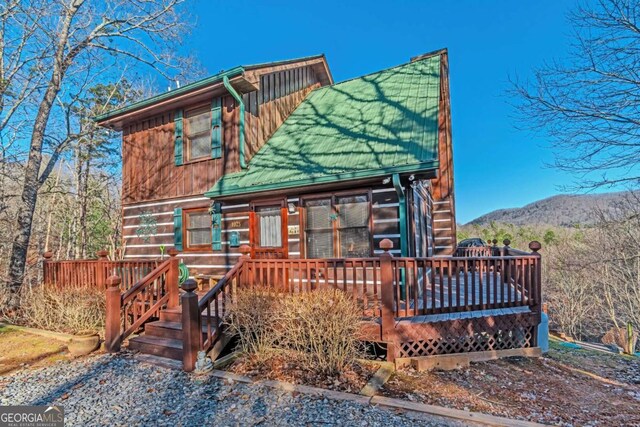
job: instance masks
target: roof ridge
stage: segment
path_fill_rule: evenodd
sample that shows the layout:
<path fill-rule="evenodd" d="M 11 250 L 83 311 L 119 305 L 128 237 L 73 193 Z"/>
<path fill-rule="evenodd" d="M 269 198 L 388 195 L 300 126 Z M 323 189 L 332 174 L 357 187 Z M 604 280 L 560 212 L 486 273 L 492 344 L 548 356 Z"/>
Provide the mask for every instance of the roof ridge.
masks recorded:
<path fill-rule="evenodd" d="M 270 61 L 259 63 L 245 65 L 241 65 L 245 70 L 259 68 L 267 66 L 282 65 L 282 64 L 298 62 L 306 60 L 321 58 L 327 58 L 323 52 L 319 54 L 299 57 L 282 60 L 274 61 Z"/>
<path fill-rule="evenodd" d="M 409 62 L 404 63 L 389 67 L 362 75 L 354 77 L 348 79 L 315 89 L 312 93 L 317 92 L 330 88 L 359 79 L 367 77 L 376 74 L 413 64 L 414 63 L 433 58 L 433 57 L 447 53 L 447 48 L 443 48 L 438 50 L 427 53 L 411 58 Z"/>

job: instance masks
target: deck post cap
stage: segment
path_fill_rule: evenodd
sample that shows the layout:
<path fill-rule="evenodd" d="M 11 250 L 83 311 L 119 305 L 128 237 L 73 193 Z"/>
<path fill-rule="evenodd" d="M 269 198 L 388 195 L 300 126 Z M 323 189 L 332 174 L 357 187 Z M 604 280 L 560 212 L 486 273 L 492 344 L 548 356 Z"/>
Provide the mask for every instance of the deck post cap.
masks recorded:
<path fill-rule="evenodd" d="M 492 241 L 493 244 L 496 245 L 497 245 L 498 241 L 495 237 Z"/>
<path fill-rule="evenodd" d="M 239 247 L 239 249 L 240 253 L 245 256 L 248 256 L 251 252 L 251 248 L 249 245 L 245 244 L 244 244 Z"/>
<path fill-rule="evenodd" d="M 120 285 L 121 283 L 121 279 L 120 277 L 116 275 L 111 275 L 113 276 L 108 277 L 106 281 L 107 286 L 111 287 L 115 287 Z"/>
<path fill-rule="evenodd" d="M 529 249 L 536 253 L 540 250 L 542 246 L 540 242 L 533 240 L 535 241 L 530 242 L 529 245 Z"/>
<path fill-rule="evenodd" d="M 100 258 L 106 258 L 108 256 L 109 252 L 106 250 L 100 250 L 96 253 L 99 259 Z"/>
<path fill-rule="evenodd" d="M 194 291 L 197 287 L 197 282 L 192 278 L 188 278 L 190 279 L 185 280 L 181 287 L 184 291 L 189 292 L 190 292 Z"/>
<path fill-rule="evenodd" d="M 47 251 L 43 253 L 43 257 L 47 260 L 51 259 L 53 256 L 53 252 L 51 251 Z"/>
<path fill-rule="evenodd" d="M 503 242 L 504 246 L 509 246 L 511 242 L 509 239 L 504 239 Z"/>
<path fill-rule="evenodd" d="M 167 252 L 170 257 L 174 257 L 178 255 L 179 253 L 178 249 L 172 248 L 167 251 Z"/>
<path fill-rule="evenodd" d="M 386 252 L 387 252 L 392 249 L 393 249 L 393 243 L 390 239 L 386 238 L 382 240 L 381 241 L 379 247 Z"/>

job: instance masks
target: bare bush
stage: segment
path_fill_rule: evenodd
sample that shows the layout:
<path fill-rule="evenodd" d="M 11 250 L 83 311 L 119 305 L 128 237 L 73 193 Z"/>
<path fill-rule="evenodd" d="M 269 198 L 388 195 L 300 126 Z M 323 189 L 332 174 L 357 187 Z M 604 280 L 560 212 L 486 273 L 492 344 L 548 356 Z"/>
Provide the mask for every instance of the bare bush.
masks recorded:
<path fill-rule="evenodd" d="M 244 352 L 254 355 L 259 358 L 267 357 L 269 352 L 273 349 L 276 335 L 272 318 L 276 304 L 276 299 L 273 294 L 251 289 L 243 289 L 237 291 L 233 299 L 227 302 L 227 312 L 223 322 L 229 333 L 238 337 L 238 347 Z"/>
<path fill-rule="evenodd" d="M 40 285 L 32 287 L 24 287 L 21 293 L 21 304 L 19 312 L 18 311 L 14 320 L 26 326 L 59 332 L 78 334 L 100 332 L 104 327 L 106 308 L 104 291 L 90 287 L 63 289 L 51 286 Z"/>
<path fill-rule="evenodd" d="M 305 368 L 326 374 L 334 374 L 338 373 L 353 363 L 360 354 L 360 343 L 358 337 L 360 318 L 358 308 L 354 300 L 342 291 L 328 289 L 292 295 L 281 300 L 277 320 L 282 325 L 278 339 L 278 344 L 280 348 L 293 350 L 300 356 Z"/>
<path fill-rule="evenodd" d="M 602 337 L 602 341 L 604 344 L 613 345 L 622 348 L 623 352 L 629 354 L 633 354 L 638 340 L 638 333 L 629 328 L 612 328 Z"/>
<path fill-rule="evenodd" d="M 268 293 L 254 290 L 239 290 L 227 304 L 228 309 L 224 321 L 229 333 L 238 337 L 239 341 L 238 348 L 259 360 L 265 360 L 272 355 L 273 351 L 286 352 L 302 367 L 311 371 L 331 375 L 338 373 L 353 363 L 361 355 L 358 337 L 360 317 L 357 305 L 348 295 L 338 290 L 327 289 L 293 295 Z"/>

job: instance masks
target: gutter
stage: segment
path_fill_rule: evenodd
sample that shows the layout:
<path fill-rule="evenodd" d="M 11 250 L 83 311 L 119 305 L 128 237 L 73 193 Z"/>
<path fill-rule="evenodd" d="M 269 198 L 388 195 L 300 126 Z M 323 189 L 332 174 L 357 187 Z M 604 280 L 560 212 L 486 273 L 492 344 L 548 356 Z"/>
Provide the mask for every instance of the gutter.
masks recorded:
<path fill-rule="evenodd" d="M 406 195 L 400 181 L 400 176 L 397 172 L 392 175 L 392 182 L 398 196 L 399 206 L 400 237 L 401 239 L 401 255 L 404 257 L 408 256 L 408 237 L 407 216 Z"/>
<path fill-rule="evenodd" d="M 93 117 L 92 120 L 98 123 L 113 119 L 119 116 L 137 111 L 149 106 L 155 105 L 159 102 L 169 100 L 199 89 L 209 86 L 229 77 L 235 77 L 244 73 L 244 67 L 235 67 L 229 70 L 189 84 L 163 93 L 144 100 L 139 101 L 124 107 L 113 110 Z"/>
<path fill-rule="evenodd" d="M 238 103 L 240 108 L 239 113 L 240 118 L 239 121 L 239 155 L 240 165 L 241 169 L 247 169 L 245 157 L 245 137 L 244 133 L 245 115 L 245 106 L 241 96 L 239 95 L 231 85 L 229 79 L 226 75 L 222 77 L 224 86 Z"/>

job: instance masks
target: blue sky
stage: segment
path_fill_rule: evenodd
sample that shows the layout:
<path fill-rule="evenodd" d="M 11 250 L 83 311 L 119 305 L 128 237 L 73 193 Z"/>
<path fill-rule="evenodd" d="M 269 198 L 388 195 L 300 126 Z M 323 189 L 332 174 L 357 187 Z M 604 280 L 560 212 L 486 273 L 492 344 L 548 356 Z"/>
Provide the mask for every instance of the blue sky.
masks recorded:
<path fill-rule="evenodd" d="M 571 177 L 545 166 L 554 159 L 544 140 L 517 129 L 507 90 L 510 76 L 529 77 L 532 69 L 548 60 L 566 56 L 571 31 L 566 22 L 566 14 L 575 4 L 573 0 L 505 1 L 360 1 L 287 2 L 271 1 L 237 1 L 229 2 L 196 0 L 193 10 L 197 19 L 184 47 L 197 56 L 210 74 L 239 65 L 325 53 L 335 80 L 340 81 L 406 62 L 413 56 L 444 47 L 449 49 L 451 81 L 455 185 L 458 222 L 463 223 L 494 209 L 519 206 L 558 193 L 558 186 L 572 183 Z"/>

